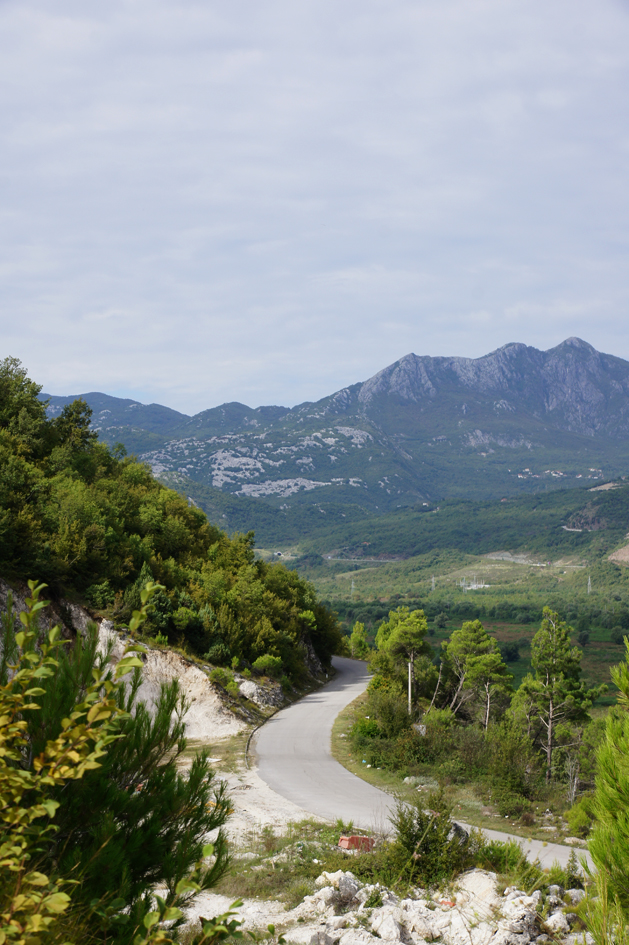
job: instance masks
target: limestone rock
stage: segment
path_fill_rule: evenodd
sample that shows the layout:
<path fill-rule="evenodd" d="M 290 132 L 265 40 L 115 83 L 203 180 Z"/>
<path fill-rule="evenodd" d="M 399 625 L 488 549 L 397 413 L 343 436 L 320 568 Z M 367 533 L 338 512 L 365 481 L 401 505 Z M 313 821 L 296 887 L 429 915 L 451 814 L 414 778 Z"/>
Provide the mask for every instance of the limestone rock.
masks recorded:
<path fill-rule="evenodd" d="M 546 928 L 555 933 L 567 933 L 570 929 L 569 924 L 563 912 L 555 912 L 545 920 Z"/>
<path fill-rule="evenodd" d="M 566 891 L 566 894 L 569 898 L 570 902 L 574 905 L 580 903 L 585 898 L 585 894 L 584 890 L 580 889 L 570 889 Z"/>
<path fill-rule="evenodd" d="M 402 911 L 397 907 L 386 906 L 374 910 L 372 916 L 370 925 L 371 929 L 379 938 L 389 941 L 401 941 L 403 937 Z"/>

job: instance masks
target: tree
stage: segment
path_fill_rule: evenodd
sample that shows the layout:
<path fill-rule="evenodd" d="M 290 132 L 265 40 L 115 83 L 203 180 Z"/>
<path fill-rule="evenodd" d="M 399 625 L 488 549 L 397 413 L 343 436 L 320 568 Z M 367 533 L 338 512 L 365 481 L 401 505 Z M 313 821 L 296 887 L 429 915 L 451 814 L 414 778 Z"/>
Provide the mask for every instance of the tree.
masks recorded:
<path fill-rule="evenodd" d="M 423 610 L 410 611 L 404 607 L 389 614 L 389 633 L 382 633 L 384 625 L 378 631 L 381 642 L 381 647 L 402 674 L 407 664 L 410 664 L 410 678 L 415 686 L 415 677 L 416 663 L 419 657 L 427 657 L 432 655 L 432 649 L 425 639 L 427 631 L 427 623 Z"/>
<path fill-rule="evenodd" d="M 612 680 L 619 689 L 618 707 L 610 712 L 607 718 L 605 739 L 597 753 L 598 771 L 595 782 L 594 808 L 595 826 L 589 844 L 589 849 L 598 872 L 606 877 L 609 894 L 619 902 L 625 917 L 629 922 L 629 640 L 626 644 L 626 661 L 612 669 Z"/>
<path fill-rule="evenodd" d="M 514 678 L 508 671 L 494 640 L 490 639 L 490 643 L 495 644 L 493 649 L 468 660 L 468 669 L 465 687 L 473 691 L 476 697 L 482 704 L 482 721 L 486 732 L 489 725 L 491 709 L 499 695 L 507 695 L 511 688 L 510 681 Z"/>
<path fill-rule="evenodd" d="M 546 782 L 551 781 L 553 757 L 561 730 L 565 723 L 588 719 L 587 712 L 595 698 L 605 690 L 605 686 L 588 689 L 580 679 L 582 652 L 576 647 L 572 647 L 570 640 L 571 628 L 550 608 L 544 607 L 541 627 L 533 639 L 531 647 L 534 675 L 528 674 L 524 679 L 516 695 L 514 707 L 517 714 L 526 716 L 529 732 L 534 739 L 539 742 L 546 759 Z"/>
<path fill-rule="evenodd" d="M 124 676 L 125 664 L 117 672 L 122 681 L 113 694 L 116 714 L 112 741 L 97 767 L 59 789 L 52 785 L 48 796 L 56 806 L 55 830 L 41 850 L 41 861 L 49 871 L 81 880 L 72 897 L 85 911 L 90 932 L 97 934 L 105 920 L 116 927 L 116 941 L 121 945 L 131 941 L 151 909 L 154 887 L 161 887 L 166 907 L 178 909 L 188 904 L 193 895 L 216 884 L 228 866 L 229 858 L 222 828 L 230 807 L 223 782 L 216 784 L 206 751 L 196 755 L 188 771 L 180 771 L 178 762 L 186 748 L 184 716 L 188 707 L 176 681 L 162 687 L 152 712 L 136 698 L 141 681 L 141 662 L 136 656 L 134 674 Z M 40 690 L 31 697 L 36 711 L 29 714 L 24 753 L 26 771 L 46 746 L 63 735 L 65 719 L 73 715 L 93 686 L 94 669 L 99 680 L 108 681 L 107 660 L 98 658 L 96 627 L 92 625 L 84 641 L 79 636 L 71 650 L 60 655 L 55 673 L 42 680 Z M 141 594 L 141 610 L 135 613 L 131 627 L 137 630 L 146 618 L 146 603 L 157 587 L 151 584 Z M 205 836 L 215 831 L 212 863 L 194 871 L 204 855 Z M 191 871 L 196 873 L 194 886 L 181 889 Z"/>
<path fill-rule="evenodd" d="M 71 899 L 63 887 L 68 885 L 59 874 L 55 864 L 50 864 L 49 876 L 32 866 L 41 866 L 41 850 L 51 840 L 60 803 L 54 797 L 100 766 L 108 748 L 117 736 L 116 726 L 120 713 L 115 696 L 120 684 L 96 672 L 55 737 L 44 741 L 33 754 L 28 734 L 29 722 L 41 708 L 35 700 L 42 691 L 41 686 L 54 678 L 59 664 L 56 658 L 61 643 L 58 626 L 54 628 L 36 651 L 37 613 L 44 605 L 38 599 L 42 587 L 31 581 L 29 585 L 33 597 L 26 599 L 27 611 L 20 616 L 26 630 L 15 635 L 12 644 L 14 661 L 12 678 L 0 687 L 0 859 L 3 868 L 0 883 L 0 940 L 25 945 L 48 933 L 70 905 Z M 138 657 L 125 657 L 118 664 L 117 678 L 140 662 Z M 24 757 L 30 758 L 30 764 L 24 765 Z"/>
<path fill-rule="evenodd" d="M 351 655 L 354 659 L 366 659 L 369 654 L 369 646 L 367 640 L 365 628 L 363 623 L 358 621 L 353 625 L 352 633 L 350 637 L 349 644 Z"/>
<path fill-rule="evenodd" d="M 596 774 L 593 810 L 595 821 L 588 845 L 596 870 L 595 879 L 598 896 L 588 897 L 587 906 L 588 925 L 597 945 L 626 942 L 629 923 L 629 641 L 625 641 L 625 661 L 611 670 L 612 679 L 619 691 L 617 706 L 607 715 L 605 738 L 597 752 L 598 769 Z"/>
<path fill-rule="evenodd" d="M 483 723 L 486 730 L 488 726 L 492 703 L 499 692 L 506 693 L 509 689 L 509 682 L 512 677 L 509 673 L 501 655 L 496 641 L 488 635 L 480 621 L 465 621 L 459 630 L 454 631 L 447 643 L 442 644 L 444 660 L 447 671 L 451 679 L 450 692 L 450 709 L 456 713 L 467 703 L 480 700 L 483 708 Z"/>

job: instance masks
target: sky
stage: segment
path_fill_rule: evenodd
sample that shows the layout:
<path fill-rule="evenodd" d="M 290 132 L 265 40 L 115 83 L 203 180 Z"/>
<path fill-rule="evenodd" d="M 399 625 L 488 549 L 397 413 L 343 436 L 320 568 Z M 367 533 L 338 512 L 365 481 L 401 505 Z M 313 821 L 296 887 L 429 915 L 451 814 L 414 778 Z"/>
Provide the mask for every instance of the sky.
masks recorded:
<path fill-rule="evenodd" d="M 318 399 L 369 376 L 406 354 L 478 357 L 514 340 L 546 349 L 575 334 L 603 351 L 629 359 L 629 0 L 263 0 L 106 0 L 0 0 L 0 357 L 17 356 L 47 393 L 67 395 L 99 390 L 192 413 L 228 401 L 289 406 Z"/>

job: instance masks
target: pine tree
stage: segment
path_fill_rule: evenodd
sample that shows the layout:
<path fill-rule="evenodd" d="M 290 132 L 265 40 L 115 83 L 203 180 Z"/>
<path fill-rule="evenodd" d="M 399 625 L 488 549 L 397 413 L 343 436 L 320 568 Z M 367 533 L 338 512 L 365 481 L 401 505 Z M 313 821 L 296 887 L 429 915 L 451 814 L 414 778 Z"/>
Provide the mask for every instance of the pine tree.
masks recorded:
<path fill-rule="evenodd" d="M 352 658 L 365 660 L 369 654 L 369 646 L 367 641 L 365 627 L 363 623 L 357 621 L 353 627 L 349 643 Z"/>
<path fill-rule="evenodd" d="M 587 712 L 595 698 L 608 687 L 587 689 L 584 682 L 580 680 L 582 652 L 577 648 L 571 646 L 570 635 L 571 629 L 551 608 L 545 607 L 541 626 L 532 641 L 532 664 L 535 674 L 528 674 L 524 679 L 514 699 L 515 714 L 525 715 L 530 735 L 540 744 L 546 760 L 546 782 L 551 781 L 553 757 L 562 726 L 566 723 L 587 719 Z"/>
<path fill-rule="evenodd" d="M 467 703 L 480 702 L 482 706 L 483 724 L 487 730 L 493 701 L 500 692 L 509 692 L 509 682 L 511 678 L 494 639 L 488 635 L 480 621 L 465 621 L 459 630 L 453 632 L 449 641 L 443 645 L 443 653 L 446 675 L 449 676 L 450 708 L 455 714 Z"/>
<path fill-rule="evenodd" d="M 599 897 L 599 901 L 606 900 L 609 906 L 616 914 L 616 920 L 629 924 L 629 640 L 626 644 L 626 661 L 612 670 L 612 680 L 619 689 L 618 706 L 608 714 L 606 725 L 606 737 L 599 749 L 597 757 L 598 765 L 594 801 L 595 826 L 589 844 L 589 850 L 596 867 L 600 891 L 606 895 Z"/>
<path fill-rule="evenodd" d="M 141 676 L 138 668 L 129 684 L 116 695 L 122 715 L 118 725 L 119 738 L 114 740 L 99 768 L 86 773 L 83 779 L 65 785 L 56 798 L 60 803 L 55 823 L 56 831 L 43 858 L 49 869 L 80 881 L 73 894 L 74 902 L 83 901 L 94 932 L 108 910 L 114 914 L 106 919 L 118 925 L 116 942 L 125 945 L 152 907 L 152 890 L 161 886 L 167 906 L 184 906 L 194 893 L 177 894 L 177 886 L 202 858 L 206 835 L 218 829 L 214 842 L 214 861 L 199 878 L 199 889 L 211 888 L 225 872 L 229 858 L 222 830 L 230 808 L 223 783 L 216 784 L 206 751 L 197 755 L 188 771 L 180 772 L 178 762 L 186 748 L 184 715 L 188 707 L 176 681 L 163 686 L 152 712 L 137 698 Z M 43 693 L 35 698 L 41 710 L 29 714 L 29 758 L 34 758 L 46 742 L 59 736 L 63 719 L 68 717 L 92 680 L 92 668 L 99 663 L 96 628 L 92 625 L 85 640 L 79 637 L 68 653 L 60 657 L 57 673 L 42 682 Z"/>

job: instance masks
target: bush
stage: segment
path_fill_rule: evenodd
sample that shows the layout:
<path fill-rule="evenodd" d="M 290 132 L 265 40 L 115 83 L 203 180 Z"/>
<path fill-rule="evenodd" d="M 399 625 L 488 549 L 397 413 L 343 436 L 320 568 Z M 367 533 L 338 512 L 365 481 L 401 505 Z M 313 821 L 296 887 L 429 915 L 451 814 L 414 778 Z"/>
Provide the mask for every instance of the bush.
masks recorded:
<path fill-rule="evenodd" d="M 231 660 L 231 653 L 228 647 L 224 643 L 220 642 L 211 646 L 205 655 L 205 659 L 216 666 L 225 666 L 230 664 Z"/>
<path fill-rule="evenodd" d="M 240 696 L 240 692 L 238 684 L 233 678 L 232 680 L 228 682 L 226 686 L 226 690 L 232 697 L 237 698 Z"/>
<path fill-rule="evenodd" d="M 268 676 L 272 678 L 279 678 L 282 673 L 282 662 L 281 658 L 273 656 L 270 654 L 264 654 L 256 659 L 252 665 L 254 670 L 260 674 Z"/>
<path fill-rule="evenodd" d="M 491 794 L 491 801 L 497 809 L 501 816 L 512 817 L 519 816 L 530 810 L 531 805 L 528 799 L 513 789 L 509 783 L 493 783 Z"/>
<path fill-rule="evenodd" d="M 211 682 L 220 686 L 225 689 L 226 689 L 232 679 L 229 673 L 224 669 L 217 667 L 210 672 L 209 677 Z"/>
<path fill-rule="evenodd" d="M 394 854 L 397 858 L 400 869 L 409 882 L 419 882 L 430 885 L 448 880 L 460 872 L 473 866 L 483 845 L 480 834 L 475 832 L 468 834 L 451 820 L 452 809 L 442 790 L 429 794 L 427 801 L 428 809 L 424 809 L 424 800 L 419 798 L 412 807 L 398 803 L 392 820 L 395 831 Z"/>
<path fill-rule="evenodd" d="M 512 642 L 508 641 L 503 641 L 498 644 L 498 646 L 501 656 L 506 663 L 519 661 L 520 656 L 519 643 L 515 641 Z"/>
<path fill-rule="evenodd" d="M 362 718 L 356 721 L 351 730 L 351 738 L 359 737 L 368 738 L 375 738 L 380 737 L 381 732 L 377 722 L 371 719 Z"/>
<path fill-rule="evenodd" d="M 625 632 L 621 626 L 616 626 L 612 629 L 610 637 L 613 644 L 618 645 L 623 645 Z"/>
<path fill-rule="evenodd" d="M 585 838 L 587 837 L 594 822 L 593 805 L 593 795 L 585 795 L 578 801 L 573 806 L 567 813 L 566 816 L 571 832 L 574 836 Z"/>

